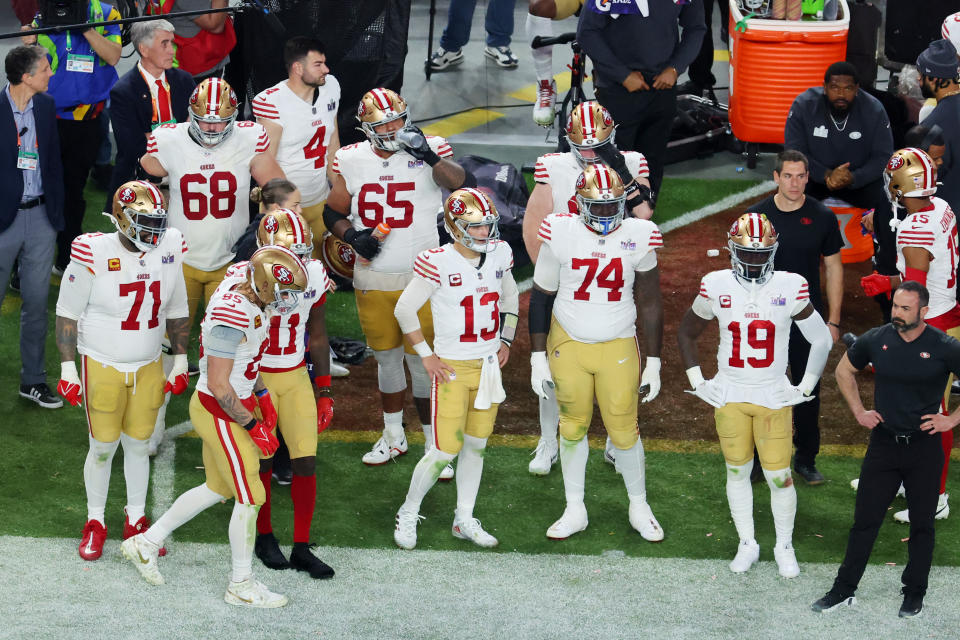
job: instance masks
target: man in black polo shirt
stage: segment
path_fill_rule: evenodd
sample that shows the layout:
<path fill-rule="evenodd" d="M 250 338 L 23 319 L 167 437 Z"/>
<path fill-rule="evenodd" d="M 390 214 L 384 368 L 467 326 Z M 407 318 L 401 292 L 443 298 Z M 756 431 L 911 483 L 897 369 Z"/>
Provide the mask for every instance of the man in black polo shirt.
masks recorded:
<path fill-rule="evenodd" d="M 843 270 L 840 252 L 843 242 L 836 216 L 816 199 L 804 194 L 809 177 L 808 160 L 804 154 L 795 150 L 786 150 L 778 155 L 773 176 L 778 186 L 778 192 L 749 210 L 765 214 L 779 234 L 779 247 L 774 258 L 774 270 L 792 272 L 804 277 L 809 283 L 810 301 L 818 313 L 825 318 L 834 342 L 838 340 L 843 288 Z M 823 484 L 824 478 L 815 465 L 820 443 L 819 416 L 820 404 L 819 381 L 813 392 L 814 400 L 794 407 L 793 414 L 795 455 L 794 470 L 810 485 Z M 798 384 L 805 371 L 811 345 L 794 325 L 791 329 L 788 354 L 792 384 Z M 820 260 L 822 255 L 824 259 L 829 314 L 825 312 L 820 279 Z"/>
<path fill-rule="evenodd" d="M 835 372 L 839 389 L 859 424 L 872 431 L 861 470 L 854 515 L 845 556 L 831 590 L 812 605 L 814 611 L 824 611 L 855 603 L 854 594 L 864 571 L 881 524 L 901 482 L 905 486 L 910 518 L 908 562 L 902 574 L 903 602 L 899 612 L 900 617 L 914 616 L 921 611 L 934 549 L 934 519 L 942 465 L 944 460 L 939 433 L 952 429 L 960 422 L 960 408 L 947 416 L 939 413 L 942 391 L 950 373 L 960 374 L 960 342 L 925 323 L 929 294 L 925 287 L 914 281 L 905 281 L 897 288 L 892 301 L 891 323 L 872 329 L 857 339 L 840 361 Z M 868 410 L 862 405 L 855 373 L 872 362 L 875 372 L 874 409 Z"/>

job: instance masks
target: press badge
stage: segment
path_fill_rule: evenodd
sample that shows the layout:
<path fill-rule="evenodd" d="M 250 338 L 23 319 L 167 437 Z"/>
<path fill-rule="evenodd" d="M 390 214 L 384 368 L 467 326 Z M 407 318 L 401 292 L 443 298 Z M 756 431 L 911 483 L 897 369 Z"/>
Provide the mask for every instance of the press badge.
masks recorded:
<path fill-rule="evenodd" d="M 34 152 L 21 151 L 18 154 L 17 167 L 18 169 L 29 170 L 36 170 L 38 166 L 38 154 Z"/>
<path fill-rule="evenodd" d="M 71 72 L 90 73 L 94 72 L 94 55 L 68 54 L 66 70 Z"/>

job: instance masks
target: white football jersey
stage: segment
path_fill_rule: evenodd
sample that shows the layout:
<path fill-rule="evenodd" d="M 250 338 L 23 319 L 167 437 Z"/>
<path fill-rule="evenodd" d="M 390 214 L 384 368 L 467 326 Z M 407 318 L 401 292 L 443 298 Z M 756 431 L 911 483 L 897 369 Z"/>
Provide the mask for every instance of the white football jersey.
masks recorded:
<path fill-rule="evenodd" d="M 741 283 L 730 268 L 712 272 L 702 278 L 699 295 L 693 305 L 694 313 L 705 319 L 717 319 L 719 324 L 718 373 L 717 379 L 723 383 L 726 391 L 726 402 L 746 402 L 768 407 L 772 390 L 790 384 L 785 374 L 788 363 L 788 347 L 793 316 L 809 304 L 808 282 L 801 275 L 783 271 L 774 271 L 768 281 L 761 285 Z"/>
<path fill-rule="evenodd" d="M 432 167 L 402 151 L 385 158 L 378 156 L 369 142 L 365 141 L 340 148 L 335 155 L 333 170 L 344 178 L 351 200 L 350 221 L 355 229 L 375 228 L 382 221 L 392 227 L 377 257 L 368 265 L 356 264 L 354 271 L 354 287 L 363 290 L 402 290 L 412 271 L 415 257 L 421 252 L 438 246 L 437 215 L 444 205 L 441 187 L 433 180 Z M 440 137 L 426 136 L 429 146 L 442 158 L 453 158 L 453 152 L 446 140 Z"/>
<path fill-rule="evenodd" d="M 636 310 L 633 288 L 635 272 L 653 270 L 657 263 L 655 250 L 663 246 L 662 234 L 653 222 L 627 217 L 619 228 L 603 237 L 586 227 L 575 214 L 551 214 L 543 221 L 538 232 L 539 239 L 549 247 L 560 263 L 559 285 L 552 314 L 571 338 L 583 343 L 596 343 L 635 336 Z"/>
<path fill-rule="evenodd" d="M 117 233 L 88 233 L 75 238 L 71 247 L 71 260 L 61 280 L 58 315 L 68 315 L 61 312 L 61 304 L 67 306 L 67 299 L 77 293 L 71 289 L 89 286 L 85 307 L 78 321 L 78 353 L 124 372 L 132 372 L 159 358 L 168 318 L 186 318 L 189 314 L 181 264 L 187 248 L 181 233 L 175 229 L 168 229 L 158 246 L 150 251 L 132 253 L 123 246 Z M 91 283 L 84 272 L 94 275 Z"/>
<path fill-rule="evenodd" d="M 931 206 L 909 216 L 899 224 L 896 235 L 897 249 L 897 268 L 903 278 L 906 275 L 906 264 L 903 252 L 904 247 L 914 247 L 924 249 L 931 255 L 926 283 L 930 298 L 927 319 L 934 318 L 951 310 L 956 306 L 956 287 L 958 256 L 958 234 L 956 218 L 950 207 L 943 199 L 933 197 Z"/>
<path fill-rule="evenodd" d="M 249 397 L 252 393 L 259 374 L 261 359 L 268 345 L 269 315 L 241 294 L 232 290 L 234 286 L 244 281 L 244 278 L 228 277 L 222 281 L 207 304 L 204 318 L 201 324 L 201 356 L 199 365 L 200 373 L 196 389 L 200 392 L 212 395 L 207 384 L 207 358 L 202 349 L 203 340 L 214 326 L 222 325 L 243 331 L 244 337 L 237 349 L 229 379 L 230 385 L 241 400 Z"/>
<path fill-rule="evenodd" d="M 263 127 L 255 122 L 239 121 L 234 124 L 234 130 L 217 148 L 209 149 L 194 142 L 188 135 L 189 123 L 160 125 L 148 138 L 147 153 L 156 157 L 169 175 L 170 199 L 168 213 L 170 226 L 182 231 L 191 250 L 184 263 L 202 271 L 214 271 L 231 262 L 234 256 L 231 248 L 249 223 L 250 163 L 256 155 L 268 151 L 269 139 Z"/>
<path fill-rule="evenodd" d="M 513 267 L 513 255 L 508 243 L 497 241 L 493 251 L 487 253 L 479 266 L 475 267 L 450 243 L 420 253 L 416 258 L 413 275 L 424 280 L 436 288 L 430 299 L 434 328 L 434 349 L 439 357 L 454 360 L 481 359 L 498 352 L 500 345 L 500 299 L 502 295 L 502 279 Z"/>
<path fill-rule="evenodd" d="M 269 344 L 263 354 L 261 362 L 261 371 L 269 373 L 277 373 L 293 370 L 304 364 L 304 352 L 306 348 L 305 335 L 310 312 L 312 308 L 325 302 L 325 294 L 332 285 L 321 260 L 308 259 L 304 262 L 307 268 L 308 281 L 306 290 L 300 295 L 297 307 L 288 314 L 284 315 L 276 313 L 271 315 L 268 340 Z M 237 277 L 246 278 L 247 260 L 232 265 L 225 274 L 225 278 Z"/>
<path fill-rule="evenodd" d="M 303 100 L 290 90 L 285 80 L 257 95 L 252 102 L 253 113 L 256 117 L 270 120 L 284 129 L 278 144 L 276 160 L 288 179 L 298 187 L 301 193 L 303 207 L 311 206 L 326 200 L 330 190 L 325 171 L 327 150 L 336 128 L 336 118 L 341 96 L 340 84 L 334 76 L 328 74 L 324 85 L 318 88 L 316 101 L 312 104 Z"/>
<path fill-rule="evenodd" d="M 550 153 L 539 157 L 535 166 L 535 181 L 550 186 L 553 200 L 553 212 L 578 213 L 575 196 L 577 176 L 583 171 L 572 152 L 565 153 Z M 649 171 L 646 159 L 641 153 L 633 151 L 622 151 L 629 171 L 637 178 L 649 178 Z"/>

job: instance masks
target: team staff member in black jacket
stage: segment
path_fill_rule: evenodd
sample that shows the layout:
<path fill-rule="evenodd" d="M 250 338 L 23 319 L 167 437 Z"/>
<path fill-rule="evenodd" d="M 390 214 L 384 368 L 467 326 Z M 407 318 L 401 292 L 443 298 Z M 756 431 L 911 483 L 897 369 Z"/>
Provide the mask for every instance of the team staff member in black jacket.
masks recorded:
<path fill-rule="evenodd" d="M 654 193 L 658 192 L 663 177 L 664 156 L 676 110 L 676 81 L 698 54 L 706 31 L 703 0 L 690 0 L 682 4 L 671 0 L 586 0 L 578 25 L 577 40 L 593 62 L 597 100 L 608 109 L 619 126 L 617 130 L 617 146 L 622 150 L 634 150 L 642 153 L 648 160 L 651 186 Z"/>
<path fill-rule="evenodd" d="M 899 612 L 900 618 L 913 616 L 921 612 L 934 547 L 934 520 L 941 470 L 944 460 L 939 433 L 952 429 L 960 422 L 960 408 L 948 416 L 939 413 L 942 391 L 950 373 L 960 374 L 960 341 L 924 323 L 930 296 L 925 287 L 914 281 L 906 281 L 899 286 L 893 296 L 891 323 L 869 330 L 853 344 L 838 364 L 835 373 L 839 389 L 859 424 L 871 430 L 870 442 L 862 465 L 852 527 L 845 556 L 831 590 L 811 606 L 817 612 L 855 603 L 853 595 L 862 576 L 881 524 L 901 482 L 905 486 L 910 516 L 908 562 L 902 574 L 904 599 Z M 872 363 L 875 371 L 874 409 L 868 411 L 862 404 L 854 373 Z"/>

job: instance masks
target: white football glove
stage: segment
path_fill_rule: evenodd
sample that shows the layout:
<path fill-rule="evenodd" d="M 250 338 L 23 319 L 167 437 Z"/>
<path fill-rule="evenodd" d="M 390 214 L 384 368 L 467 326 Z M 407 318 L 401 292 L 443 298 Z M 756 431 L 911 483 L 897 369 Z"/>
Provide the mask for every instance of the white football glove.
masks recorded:
<path fill-rule="evenodd" d="M 546 352 L 543 351 L 531 352 L 530 362 L 531 364 L 531 382 L 532 388 L 535 394 L 542 399 L 548 399 L 548 394 L 544 386 L 547 385 L 551 388 L 555 386 L 546 356 Z"/>
<path fill-rule="evenodd" d="M 655 399 L 659 394 L 661 387 L 660 373 L 661 365 L 661 358 L 649 356 L 646 359 L 646 365 L 643 369 L 641 376 L 640 383 L 641 388 L 645 385 L 649 385 L 649 390 L 643 398 L 642 403 L 648 403 Z"/>
<path fill-rule="evenodd" d="M 773 397 L 774 401 L 780 405 L 780 408 L 788 406 L 792 406 L 813 400 L 814 396 L 805 394 L 799 386 L 785 385 L 784 387 L 774 392 Z"/>
<path fill-rule="evenodd" d="M 685 393 L 689 393 L 696 396 L 705 402 L 716 408 L 722 407 L 725 402 L 724 393 L 720 386 L 712 381 L 705 381 L 699 366 L 695 366 L 690 368 L 686 371 L 692 390 L 685 390 Z"/>

